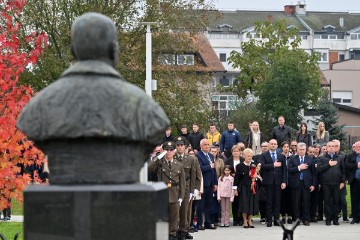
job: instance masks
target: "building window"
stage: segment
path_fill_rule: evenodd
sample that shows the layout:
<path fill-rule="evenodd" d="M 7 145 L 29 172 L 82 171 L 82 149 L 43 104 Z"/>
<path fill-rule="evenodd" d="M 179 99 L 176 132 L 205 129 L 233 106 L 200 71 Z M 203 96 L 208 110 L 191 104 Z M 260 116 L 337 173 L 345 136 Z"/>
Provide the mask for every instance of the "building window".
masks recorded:
<path fill-rule="evenodd" d="M 230 85 L 230 79 L 226 78 L 226 76 L 223 76 L 220 80 L 220 84 L 221 84 L 225 87 L 229 87 Z"/>
<path fill-rule="evenodd" d="M 319 56 L 319 62 L 328 62 L 328 53 L 326 52 L 318 52 Z"/>
<path fill-rule="evenodd" d="M 345 54 L 339 54 L 339 61 L 344 61 L 345 59 Z"/>
<path fill-rule="evenodd" d="M 351 106 L 352 104 L 352 92 L 350 91 L 333 91 L 332 94 L 332 98 L 334 103 L 336 103 Z"/>
<path fill-rule="evenodd" d="M 194 65 L 194 55 L 178 55 L 177 58 L 177 64 L 180 65 Z"/>
<path fill-rule="evenodd" d="M 238 104 L 238 97 L 235 95 L 213 95 L 212 98 L 212 103 L 213 109 L 219 112 L 220 117 L 224 117 L 228 115 L 230 110 L 235 110 Z"/>
<path fill-rule="evenodd" d="M 226 53 L 220 53 L 220 61 L 222 62 L 226 62 Z"/>
<path fill-rule="evenodd" d="M 351 33 L 350 35 L 350 39 L 353 40 L 360 40 L 360 33 Z"/>
<path fill-rule="evenodd" d="M 306 35 L 301 35 L 301 39 L 303 40 L 307 40 L 308 36 Z"/>
<path fill-rule="evenodd" d="M 314 39 L 319 39 L 326 40 L 330 39 L 331 40 L 342 39 L 344 38 L 337 35 L 333 34 L 328 35 L 330 34 L 315 34 L 314 37 Z"/>
<path fill-rule="evenodd" d="M 175 65 L 176 61 L 175 60 L 175 55 L 173 54 L 161 54 L 160 56 L 159 54 L 158 60 L 161 65 Z"/>

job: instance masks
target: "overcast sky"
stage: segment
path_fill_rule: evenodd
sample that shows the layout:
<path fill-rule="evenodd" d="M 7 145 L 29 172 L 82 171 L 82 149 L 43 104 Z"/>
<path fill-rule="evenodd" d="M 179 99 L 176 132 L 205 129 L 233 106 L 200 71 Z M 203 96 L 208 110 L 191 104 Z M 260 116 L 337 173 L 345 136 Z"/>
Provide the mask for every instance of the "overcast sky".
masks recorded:
<path fill-rule="evenodd" d="M 295 4 L 299 1 L 295 0 L 214 0 L 215 7 L 218 9 L 227 10 L 274 10 L 281 11 L 285 5 L 290 4 Z M 306 9 L 312 11 L 353 11 L 360 12 L 360 0 L 304 0 L 300 1 L 306 3 Z"/>

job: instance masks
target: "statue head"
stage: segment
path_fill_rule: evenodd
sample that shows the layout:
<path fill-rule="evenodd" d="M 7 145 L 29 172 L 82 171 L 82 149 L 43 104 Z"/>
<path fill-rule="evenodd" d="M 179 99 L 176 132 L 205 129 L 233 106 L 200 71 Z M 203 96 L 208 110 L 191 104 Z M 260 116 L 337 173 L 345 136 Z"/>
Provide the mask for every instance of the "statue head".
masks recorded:
<path fill-rule="evenodd" d="M 71 51 L 77 61 L 90 60 L 99 60 L 104 61 L 114 66 L 116 65 L 118 56 L 118 46 L 117 31 L 115 25 L 111 19 L 103 15 L 96 13 L 86 13 L 77 18 L 74 22 L 72 26 L 71 33 L 72 42 L 71 47 Z"/>

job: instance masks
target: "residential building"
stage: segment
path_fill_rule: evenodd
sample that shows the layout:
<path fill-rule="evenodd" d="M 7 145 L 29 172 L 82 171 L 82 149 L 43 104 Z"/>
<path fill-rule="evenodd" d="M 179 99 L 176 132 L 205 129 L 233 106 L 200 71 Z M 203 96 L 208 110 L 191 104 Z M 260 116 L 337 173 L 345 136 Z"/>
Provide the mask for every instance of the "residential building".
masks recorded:
<path fill-rule="evenodd" d="M 212 86 L 215 88 L 220 84 L 224 87 L 230 87 L 236 83 L 236 79 L 240 71 L 239 69 L 235 69 L 226 61 L 232 51 L 237 51 L 241 52 L 241 43 L 248 41 L 252 38 L 261 38 L 261 36 L 257 36 L 254 31 L 254 25 L 256 21 L 277 21 L 284 18 L 288 27 L 297 27 L 302 41 L 300 47 L 309 53 L 315 51 L 319 53 L 319 66 L 321 70 L 329 70 L 333 63 L 350 59 L 360 59 L 360 13 L 342 12 L 330 12 L 306 11 L 306 4 L 298 3 L 294 5 L 286 5 L 282 11 L 246 11 L 242 10 L 232 11 L 221 11 L 222 17 L 218 17 L 219 11 L 209 12 L 209 25 L 206 34 L 212 47 L 226 70 L 226 72 L 220 72 L 213 75 L 213 82 Z M 237 101 L 236 97 L 229 93 L 214 94 L 213 99 L 214 106 L 218 106 L 217 111 L 224 113 L 220 115 L 226 114 L 233 109 L 233 101 Z M 224 99 L 222 104 L 218 104 L 214 101 L 220 101 L 220 99 Z"/>
<path fill-rule="evenodd" d="M 358 108 L 353 107 L 335 103 L 333 103 L 336 108 L 337 106 L 339 117 L 338 124 L 344 126 L 344 131 L 346 132 L 348 139 L 348 143 L 350 147 L 355 142 L 360 140 L 360 109 Z"/>
<path fill-rule="evenodd" d="M 339 104 L 360 108 L 360 59 L 352 59 L 338 62 L 332 64 L 330 69 L 323 71 L 324 75 L 330 83 L 331 95 L 332 101 Z M 360 124 L 360 118 L 359 121 Z"/>

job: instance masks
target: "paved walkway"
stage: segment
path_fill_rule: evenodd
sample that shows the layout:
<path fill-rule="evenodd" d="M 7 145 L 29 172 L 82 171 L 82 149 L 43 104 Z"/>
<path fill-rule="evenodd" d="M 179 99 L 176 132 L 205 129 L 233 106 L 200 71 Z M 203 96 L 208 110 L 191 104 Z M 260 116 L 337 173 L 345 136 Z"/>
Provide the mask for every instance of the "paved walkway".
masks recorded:
<path fill-rule="evenodd" d="M 191 234 L 194 236 L 194 240 L 282 240 L 283 235 L 283 231 L 281 227 L 266 227 L 266 225 L 260 224 L 259 219 L 255 219 L 254 224 L 255 228 L 251 229 L 245 229 L 239 226 L 232 226 L 228 228 L 218 228 L 215 230 L 209 230 L 201 231 Z M 301 225 L 296 228 L 294 236 L 294 240 L 356 240 L 360 239 L 360 224 L 351 225 L 350 223 L 343 223 L 341 220 L 339 226 L 325 226 L 324 220 L 317 223 L 313 223 L 309 226 L 305 226 Z"/>
<path fill-rule="evenodd" d="M 12 215 L 11 218 L 12 219 L 8 221 L 4 221 L 2 217 L 0 220 L 0 222 L 23 222 L 24 217 L 21 215 Z"/>

